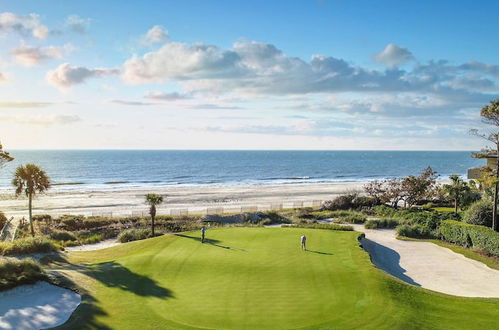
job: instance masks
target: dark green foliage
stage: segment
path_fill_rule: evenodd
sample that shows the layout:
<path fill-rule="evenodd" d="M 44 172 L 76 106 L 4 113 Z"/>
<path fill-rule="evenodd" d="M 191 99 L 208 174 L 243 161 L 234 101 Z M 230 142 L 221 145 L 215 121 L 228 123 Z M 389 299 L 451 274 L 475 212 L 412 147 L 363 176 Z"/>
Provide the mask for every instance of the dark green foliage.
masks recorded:
<path fill-rule="evenodd" d="M 52 220 L 52 216 L 48 214 L 43 214 L 41 215 L 34 215 L 33 217 L 33 221 L 40 221 L 50 223 Z"/>
<path fill-rule="evenodd" d="M 363 196 L 359 196 L 356 194 L 348 194 L 346 195 L 341 195 L 337 197 L 332 200 L 324 202 L 323 209 L 328 210 L 346 210 L 355 209 L 359 210 L 365 208 L 369 208 L 375 206 L 377 203 L 376 199 L 372 197 Z"/>
<path fill-rule="evenodd" d="M 393 228 L 397 227 L 400 223 L 400 222 L 394 219 L 387 218 L 389 219 L 382 219 L 368 220 L 365 224 L 365 228 L 369 229 L 386 228 Z"/>
<path fill-rule="evenodd" d="M 414 238 L 427 238 L 432 237 L 432 231 L 428 229 L 428 227 L 421 224 L 414 224 L 410 225 L 408 224 L 404 224 L 397 227 L 397 235 L 402 236 Z"/>
<path fill-rule="evenodd" d="M 279 214 L 278 212 L 274 211 L 265 211 L 267 212 L 263 212 L 262 215 L 264 219 L 264 221 L 268 220 L 266 224 L 275 224 L 286 223 L 290 223 L 289 219 Z M 305 214 L 309 214 L 308 212 Z"/>
<path fill-rule="evenodd" d="M 469 206 L 471 207 L 466 211 L 463 219 L 466 223 L 491 227 L 492 223 L 492 219 L 493 207 L 492 202 L 488 200 L 481 200 Z"/>
<path fill-rule="evenodd" d="M 492 256 L 499 257 L 499 234 L 490 228 L 482 226 L 469 224 L 451 220 L 443 221 L 439 229 L 440 238 L 449 242 L 468 247 L 472 247 L 480 250 Z"/>
<path fill-rule="evenodd" d="M 346 225 L 330 224 L 317 224 L 310 223 L 312 224 L 305 224 L 285 225 L 281 226 L 284 227 L 298 228 L 319 229 L 336 230 L 339 231 L 353 231 L 353 227 L 351 226 Z"/>
<path fill-rule="evenodd" d="M 359 224 L 363 223 L 367 220 L 366 216 L 365 216 L 361 214 L 351 214 L 346 216 L 338 217 L 337 220 L 338 222 L 343 223 Z"/>
<path fill-rule="evenodd" d="M 11 242 L 0 242 L 0 255 L 16 255 L 36 253 L 44 253 L 56 251 L 59 249 L 48 238 L 44 237 L 36 236 L 38 237 L 33 237 L 18 239 Z"/>
<path fill-rule="evenodd" d="M 20 285 L 33 283 L 42 280 L 46 279 L 47 277 L 41 268 L 36 262 L 31 259 L 18 260 L 8 259 L 2 259 L 0 262 L 0 290 L 4 290 Z"/>

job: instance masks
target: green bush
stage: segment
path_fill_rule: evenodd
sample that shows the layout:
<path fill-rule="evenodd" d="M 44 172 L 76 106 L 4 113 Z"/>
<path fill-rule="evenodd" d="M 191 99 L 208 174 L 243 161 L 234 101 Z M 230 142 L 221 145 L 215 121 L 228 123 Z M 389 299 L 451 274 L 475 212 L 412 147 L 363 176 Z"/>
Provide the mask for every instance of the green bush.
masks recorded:
<path fill-rule="evenodd" d="M 21 260 L 5 259 L 0 260 L 0 290 L 8 289 L 19 285 L 33 283 L 37 281 L 46 279 L 46 275 L 38 264 L 30 258 Z"/>
<path fill-rule="evenodd" d="M 432 237 L 432 232 L 426 227 L 420 224 L 414 224 L 410 225 L 408 224 L 404 224 L 397 227 L 397 235 L 402 236 L 414 238 L 425 238 Z"/>
<path fill-rule="evenodd" d="M 451 220 L 443 221 L 439 229 L 440 238 L 449 242 L 463 246 L 475 248 L 495 257 L 499 257 L 499 234 L 490 228 L 478 225 L 474 225 Z"/>
<path fill-rule="evenodd" d="M 139 240 L 146 239 L 152 237 L 152 232 L 150 228 L 131 228 L 133 229 L 128 229 L 123 231 L 118 235 L 118 239 L 117 240 L 122 243 Z"/>
<path fill-rule="evenodd" d="M 289 219 L 286 218 L 280 215 L 278 212 L 274 211 L 267 211 L 262 213 L 264 220 L 262 220 L 266 222 L 265 225 L 271 224 L 290 223 Z"/>
<path fill-rule="evenodd" d="M 377 204 L 376 199 L 371 197 L 363 196 L 359 196 L 356 194 L 347 194 L 338 196 L 332 200 L 326 201 L 323 204 L 323 209 L 328 210 L 344 210 L 355 209 L 359 210 L 365 208 L 371 208 Z"/>
<path fill-rule="evenodd" d="M 33 221 L 41 221 L 49 223 L 53 220 L 52 219 L 51 215 L 45 214 L 41 214 L 43 215 L 34 215 L 33 217 Z"/>
<path fill-rule="evenodd" d="M 53 240 L 60 241 L 75 241 L 78 239 L 77 238 L 73 233 L 66 231 L 56 230 L 52 230 L 48 235 L 49 238 Z"/>
<path fill-rule="evenodd" d="M 343 217 L 338 217 L 337 220 L 339 223 L 343 223 L 360 224 L 364 223 L 367 219 L 367 217 L 361 214 L 349 214 L 351 215 L 341 216 Z"/>
<path fill-rule="evenodd" d="M 387 218 L 389 219 L 382 219 L 368 220 L 365 224 L 365 228 L 369 229 L 386 228 L 393 228 L 397 227 L 400 223 L 398 220 Z"/>
<path fill-rule="evenodd" d="M 44 253 L 51 252 L 59 250 L 54 243 L 47 238 L 38 236 L 39 237 L 31 237 L 14 240 L 13 242 L 0 242 L 0 255 L 16 255 L 36 253 Z"/>
<path fill-rule="evenodd" d="M 492 221 L 493 203 L 487 200 L 480 200 L 480 201 L 473 203 L 466 212 L 463 219 L 466 223 L 491 227 Z"/>
<path fill-rule="evenodd" d="M 320 229 L 335 230 L 340 231 L 353 231 L 353 227 L 351 226 L 346 225 L 330 224 L 296 224 L 294 225 L 282 225 L 282 227 L 295 228 L 299 228 Z"/>

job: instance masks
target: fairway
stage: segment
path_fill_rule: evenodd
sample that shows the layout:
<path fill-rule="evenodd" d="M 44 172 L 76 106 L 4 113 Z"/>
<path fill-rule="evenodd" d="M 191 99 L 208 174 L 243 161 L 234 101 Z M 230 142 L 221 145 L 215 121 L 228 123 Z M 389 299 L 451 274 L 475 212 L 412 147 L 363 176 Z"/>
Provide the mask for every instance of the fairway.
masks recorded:
<path fill-rule="evenodd" d="M 198 232 L 169 235 L 143 241 L 138 241 L 100 251 L 73 253 L 69 261 L 74 265 L 66 266 L 66 274 L 87 292 L 83 297 L 83 302 L 63 328 L 164 329 L 334 329 L 338 328 L 407 329 L 435 328 L 442 329 L 495 329 L 499 315 L 499 299 L 474 299 L 449 296 L 410 286 L 387 275 L 372 265 L 368 254 L 359 247 L 356 232 L 345 232 L 311 229 L 285 228 L 223 228 L 208 230 L 208 243 L 200 244 Z M 300 250 L 299 237 L 306 233 L 309 251 L 305 252 Z"/>

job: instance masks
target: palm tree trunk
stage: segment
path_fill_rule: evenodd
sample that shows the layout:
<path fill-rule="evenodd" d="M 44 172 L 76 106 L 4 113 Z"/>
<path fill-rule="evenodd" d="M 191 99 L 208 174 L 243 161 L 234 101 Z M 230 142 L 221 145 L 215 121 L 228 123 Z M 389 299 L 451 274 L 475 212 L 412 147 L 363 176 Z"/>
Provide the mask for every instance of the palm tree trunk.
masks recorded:
<path fill-rule="evenodd" d="M 33 238 L 35 236 L 33 224 L 32 217 L 32 194 L 30 193 L 28 197 L 29 199 L 29 219 L 31 234 Z"/>
<path fill-rule="evenodd" d="M 454 202 L 455 206 L 454 204 L 455 208 L 455 214 L 458 215 L 458 198 L 455 198 L 455 204 Z"/>
<path fill-rule="evenodd" d="M 156 236 L 155 235 L 155 216 L 153 216 L 151 217 L 152 223 L 152 237 Z"/>

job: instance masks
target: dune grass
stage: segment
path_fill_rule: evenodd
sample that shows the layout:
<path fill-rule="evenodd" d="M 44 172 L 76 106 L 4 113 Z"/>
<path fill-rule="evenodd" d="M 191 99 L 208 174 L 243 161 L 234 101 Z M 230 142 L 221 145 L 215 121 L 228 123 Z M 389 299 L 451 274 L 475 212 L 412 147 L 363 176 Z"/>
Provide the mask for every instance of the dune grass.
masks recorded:
<path fill-rule="evenodd" d="M 198 232 L 170 235 L 130 243 L 104 250 L 75 253 L 67 260 L 57 265 L 66 269 L 64 273 L 84 288 L 83 302 L 63 328 L 72 329 L 110 328 L 117 329 L 359 329 L 493 329 L 499 316 L 499 299 L 478 299 L 454 297 L 429 291 L 403 283 L 378 270 L 371 264 L 368 254 L 359 247 L 357 239 L 359 233 L 299 228 L 221 228 L 208 231 L 208 242 L 200 244 Z M 309 252 L 300 250 L 299 237 L 306 233 Z"/>

